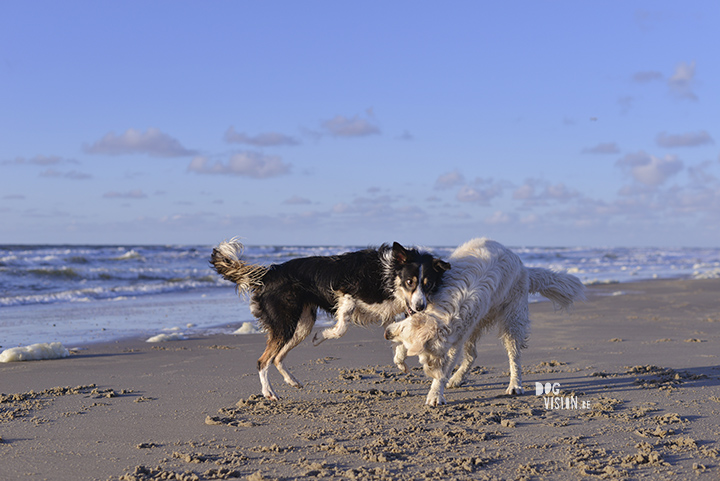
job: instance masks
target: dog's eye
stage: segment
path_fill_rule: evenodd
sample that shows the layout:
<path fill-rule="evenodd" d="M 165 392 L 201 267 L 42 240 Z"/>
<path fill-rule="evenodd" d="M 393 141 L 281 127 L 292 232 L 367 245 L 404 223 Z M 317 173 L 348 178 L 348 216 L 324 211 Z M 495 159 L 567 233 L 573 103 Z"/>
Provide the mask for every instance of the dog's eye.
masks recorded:
<path fill-rule="evenodd" d="M 411 288 L 415 286 L 416 280 L 417 279 L 413 278 L 411 279 L 407 279 L 406 282 L 407 287 Z"/>

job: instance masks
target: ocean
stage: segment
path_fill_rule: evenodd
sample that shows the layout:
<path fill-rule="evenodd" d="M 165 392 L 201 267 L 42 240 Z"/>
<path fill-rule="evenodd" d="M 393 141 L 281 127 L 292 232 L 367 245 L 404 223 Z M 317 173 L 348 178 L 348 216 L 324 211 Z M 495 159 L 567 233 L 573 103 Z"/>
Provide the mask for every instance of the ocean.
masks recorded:
<path fill-rule="evenodd" d="M 241 323 L 253 321 L 246 299 L 238 299 L 231 284 L 221 279 L 208 265 L 212 246 L 187 245 L 169 246 L 56 246 L 0 245 L 0 349 L 39 342 L 59 342 L 78 345 L 166 333 L 177 338 L 189 337 L 216 332 L 233 332 Z M 626 282 L 659 278 L 720 278 L 720 248 L 595 248 L 573 247 L 512 247 L 527 266 L 564 270 L 578 276 L 585 284 Z M 268 265 L 303 256 L 336 254 L 363 248 L 365 246 L 247 246 L 243 257 L 250 262 Z M 432 247 L 426 249 L 443 258 L 448 258 L 454 247 Z"/>

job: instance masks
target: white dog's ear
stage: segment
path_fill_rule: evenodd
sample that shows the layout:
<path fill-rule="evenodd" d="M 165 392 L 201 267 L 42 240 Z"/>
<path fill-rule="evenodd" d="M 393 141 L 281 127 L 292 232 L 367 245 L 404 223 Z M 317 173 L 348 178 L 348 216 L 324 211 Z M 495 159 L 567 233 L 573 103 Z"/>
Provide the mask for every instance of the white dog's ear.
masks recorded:
<path fill-rule="evenodd" d="M 407 347 L 407 355 L 410 356 L 414 356 L 418 355 L 423 351 L 424 345 L 425 343 L 417 339 L 416 339 L 408 346 Z"/>
<path fill-rule="evenodd" d="M 413 356 L 418 355 L 424 351 L 427 343 L 437 335 L 437 326 L 431 319 L 425 316 L 419 316 L 416 314 L 413 320 L 413 335 L 412 339 L 407 346 L 407 356 Z"/>

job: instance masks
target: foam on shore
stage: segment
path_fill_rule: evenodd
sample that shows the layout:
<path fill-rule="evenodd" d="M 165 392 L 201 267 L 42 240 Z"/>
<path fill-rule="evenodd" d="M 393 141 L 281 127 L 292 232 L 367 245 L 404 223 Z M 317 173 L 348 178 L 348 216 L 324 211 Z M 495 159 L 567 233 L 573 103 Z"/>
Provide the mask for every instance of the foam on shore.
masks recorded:
<path fill-rule="evenodd" d="M 69 351 L 59 342 L 41 343 L 33 344 L 28 346 L 11 348 L 4 350 L 0 355 L 0 362 L 14 362 L 34 360 L 59 359 L 69 356 Z"/>
<path fill-rule="evenodd" d="M 188 340 L 184 333 L 178 332 L 174 332 L 172 333 L 165 333 L 156 335 L 151 337 L 146 340 L 146 342 L 151 343 L 173 341 Z"/>
<path fill-rule="evenodd" d="M 244 322 L 241 326 L 231 334 L 237 335 L 250 334 L 257 334 L 262 332 L 251 322 Z"/>

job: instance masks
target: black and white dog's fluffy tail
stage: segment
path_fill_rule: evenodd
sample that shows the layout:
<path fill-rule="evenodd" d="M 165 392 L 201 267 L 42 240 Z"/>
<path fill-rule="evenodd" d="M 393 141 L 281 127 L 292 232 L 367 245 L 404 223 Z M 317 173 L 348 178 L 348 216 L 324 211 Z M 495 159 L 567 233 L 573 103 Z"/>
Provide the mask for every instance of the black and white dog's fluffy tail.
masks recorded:
<path fill-rule="evenodd" d="M 235 239 L 230 239 L 232 240 L 223 242 L 213 249 L 210 263 L 219 274 L 225 279 L 236 284 L 236 287 L 239 294 L 249 293 L 256 288 L 262 285 L 262 278 L 267 272 L 267 268 L 263 266 L 250 264 L 243 261 L 240 257 L 245 247 Z"/>
<path fill-rule="evenodd" d="M 563 310 L 568 310 L 572 305 L 574 301 L 580 301 L 585 300 L 585 287 L 578 278 L 572 275 L 543 268 L 535 268 L 525 267 L 528 273 L 529 283 L 529 293 L 537 293 L 552 301 L 556 308 Z"/>

